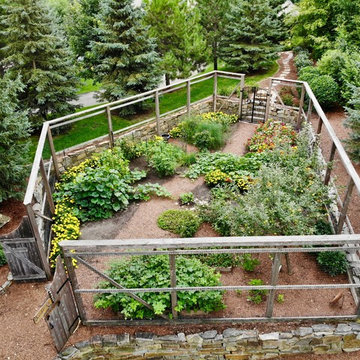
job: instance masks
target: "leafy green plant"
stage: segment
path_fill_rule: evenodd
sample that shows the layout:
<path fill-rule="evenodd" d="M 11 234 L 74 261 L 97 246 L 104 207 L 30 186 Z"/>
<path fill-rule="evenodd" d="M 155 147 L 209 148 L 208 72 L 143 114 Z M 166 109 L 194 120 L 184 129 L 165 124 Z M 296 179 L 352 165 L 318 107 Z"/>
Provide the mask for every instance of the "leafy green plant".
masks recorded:
<path fill-rule="evenodd" d="M 124 156 L 124 158 L 128 160 L 132 160 L 140 156 L 141 156 L 141 152 L 139 143 L 137 141 L 129 139 L 130 138 L 122 138 L 121 140 L 116 143 L 116 144 L 119 148 Z"/>
<path fill-rule="evenodd" d="M 186 205 L 193 204 L 195 199 L 194 196 L 195 195 L 191 192 L 187 193 L 184 193 L 179 196 L 179 201 L 181 205 Z"/>
<path fill-rule="evenodd" d="M 161 229 L 169 231 L 177 234 L 182 237 L 191 237 L 195 235 L 201 224 L 201 220 L 197 214 L 193 211 L 189 210 L 167 210 L 162 213 L 159 217 L 157 221 L 158 225 Z"/>
<path fill-rule="evenodd" d="M 282 304 L 284 303 L 285 299 L 285 298 L 284 294 L 278 294 L 278 296 L 276 298 L 277 303 Z"/>
<path fill-rule="evenodd" d="M 248 295 L 247 300 L 256 304 L 259 304 L 264 301 L 268 293 L 268 290 L 257 290 L 253 289 L 255 290 L 250 290 Z M 248 285 L 255 286 L 260 286 L 264 285 L 264 282 L 260 279 L 251 279 L 248 283 Z"/>
<path fill-rule="evenodd" d="M 222 268 L 235 267 L 239 265 L 240 263 L 240 259 L 238 255 L 236 254 L 229 254 L 221 253 L 219 254 L 205 254 L 196 256 L 201 260 L 201 261 L 209 266 L 213 267 Z"/>
<path fill-rule="evenodd" d="M 242 254 L 240 261 L 241 266 L 244 270 L 249 272 L 253 272 L 258 265 L 260 265 L 260 263 L 259 259 L 255 258 L 250 254 Z"/>
<path fill-rule="evenodd" d="M 134 192 L 132 196 L 133 199 L 143 201 L 147 201 L 151 199 L 151 196 L 155 195 L 159 197 L 171 197 L 171 193 L 164 187 L 157 183 L 145 183 L 147 184 L 142 184 L 138 185 L 134 188 Z"/>
<path fill-rule="evenodd" d="M 320 76 L 321 74 L 319 68 L 312 66 L 307 66 L 303 68 L 302 68 L 299 73 L 299 80 L 309 82 L 309 83 L 315 78 Z"/>
<path fill-rule="evenodd" d="M 107 273 L 109 277 L 120 283 L 126 288 L 155 288 L 170 287 L 170 279 L 169 258 L 166 256 L 134 256 L 111 264 Z M 114 311 L 122 313 L 126 318 L 135 319 L 154 318 L 155 315 L 165 314 L 171 310 L 171 297 L 169 292 L 163 293 L 142 293 L 136 294 L 153 307 L 154 311 L 149 309 L 134 299 L 122 293 L 108 293 L 97 295 L 94 299 L 94 304 L 96 308 L 110 308 Z M 220 274 L 194 257 L 176 256 L 176 269 L 177 283 L 183 286 L 220 286 Z M 223 292 L 219 291 L 191 291 L 189 292 L 181 291 L 177 293 L 178 300 L 177 311 L 200 311 L 208 312 L 220 310 L 224 308 L 223 299 Z M 108 282 L 103 282 L 99 284 L 99 288 L 106 289 L 116 288 Z"/>
<path fill-rule="evenodd" d="M 214 186 L 220 183 L 231 182 L 231 180 L 228 174 L 225 173 L 218 169 L 215 169 L 215 170 L 208 172 L 205 177 L 205 183 L 210 186 Z"/>
<path fill-rule="evenodd" d="M 7 260 L 3 249 L 0 244 L 0 266 L 3 266 L 7 264 Z"/>
<path fill-rule="evenodd" d="M 294 106 L 293 96 L 290 94 L 286 94 L 282 95 L 282 98 L 284 105 L 289 106 Z"/>
<path fill-rule="evenodd" d="M 294 62 L 296 66 L 298 72 L 305 67 L 312 66 L 313 64 L 312 60 L 310 59 L 309 54 L 307 51 L 300 51 L 294 59 Z"/>
<path fill-rule="evenodd" d="M 339 102 L 340 93 L 338 85 L 332 77 L 328 75 L 323 75 L 313 78 L 309 83 L 309 84 L 315 96 L 319 102 L 323 107 L 328 108 Z"/>
<path fill-rule="evenodd" d="M 225 143 L 225 133 L 224 128 L 222 124 L 213 123 L 209 123 L 203 122 L 197 126 L 193 141 L 194 145 L 201 150 L 215 150 L 221 148 Z"/>
<path fill-rule="evenodd" d="M 346 256 L 344 252 L 332 252 L 328 251 L 330 252 L 322 252 L 318 253 L 317 257 L 317 261 L 323 271 L 331 275 L 332 276 L 343 274 L 347 272 L 347 263 Z"/>

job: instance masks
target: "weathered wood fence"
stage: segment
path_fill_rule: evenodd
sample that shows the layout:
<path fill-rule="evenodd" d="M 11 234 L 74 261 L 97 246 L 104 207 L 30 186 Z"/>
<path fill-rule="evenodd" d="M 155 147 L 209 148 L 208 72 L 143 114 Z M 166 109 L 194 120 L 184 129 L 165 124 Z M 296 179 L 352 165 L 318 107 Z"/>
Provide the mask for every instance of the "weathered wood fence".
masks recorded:
<path fill-rule="evenodd" d="M 360 284 L 346 283 L 279 285 L 278 280 L 281 262 L 281 258 L 283 254 L 335 251 L 355 252 L 360 242 L 360 235 L 323 235 L 321 236 L 294 236 L 238 237 L 163 239 L 111 240 L 92 240 L 64 241 L 60 243 L 72 285 L 78 310 L 83 324 L 108 326 L 113 325 L 144 325 L 149 323 L 154 324 L 163 324 L 168 322 L 173 324 L 184 323 L 216 323 L 254 321 L 285 321 L 312 320 L 316 321 L 354 319 L 360 315 L 360 303 L 357 304 L 357 309 L 354 313 L 343 315 L 302 316 L 294 317 L 285 316 L 281 317 L 273 316 L 274 303 L 276 291 L 296 290 L 301 291 L 313 291 L 325 289 L 358 289 Z M 252 286 L 241 284 L 233 284 L 229 286 L 185 287 L 177 286 L 176 265 L 176 256 L 183 255 L 218 254 L 228 254 L 257 253 L 265 253 L 273 256 L 270 284 L 261 286 Z M 182 318 L 176 309 L 177 303 L 177 293 L 187 291 L 208 291 L 206 290 L 235 291 L 265 290 L 269 291 L 265 313 L 258 317 L 234 317 L 230 318 L 197 316 Z M 91 305 L 87 300 L 87 308 L 83 301 L 83 295 L 88 294 L 92 295 L 104 293 L 122 293 L 134 298 L 147 307 L 152 307 L 139 297 L 140 293 L 154 293 L 167 292 L 171 294 L 171 320 L 169 314 L 150 320 L 124 320 L 116 317 L 109 319 L 89 318 L 87 313 Z M 101 258 L 106 257 L 113 260 L 117 257 L 127 257 L 135 255 L 143 255 L 148 256 L 167 255 L 169 259 L 169 282 L 171 286 L 166 288 L 126 288 L 120 283 L 110 278 L 103 270 L 98 268 L 98 264 L 103 264 Z M 88 278 L 94 279 L 91 273 L 95 274 L 101 279 L 109 282 L 115 287 L 111 289 L 102 289 L 96 288 L 97 280 L 88 282 Z M 81 268 L 87 271 L 87 276 L 82 275 L 80 281 L 77 275 Z M 77 260 L 78 268 L 73 267 L 73 259 Z M 83 287 L 84 280 L 87 286 Z"/>

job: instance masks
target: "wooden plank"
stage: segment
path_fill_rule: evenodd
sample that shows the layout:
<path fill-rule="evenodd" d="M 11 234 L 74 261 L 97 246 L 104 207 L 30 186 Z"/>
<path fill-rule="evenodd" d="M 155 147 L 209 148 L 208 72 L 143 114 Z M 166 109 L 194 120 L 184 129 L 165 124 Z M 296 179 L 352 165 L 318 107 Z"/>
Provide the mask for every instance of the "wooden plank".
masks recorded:
<path fill-rule="evenodd" d="M 336 151 L 336 146 L 334 142 L 333 141 L 331 148 L 329 159 L 327 166 L 324 180 L 324 184 L 327 185 L 329 184 L 331 173 L 333 165 L 332 163 L 334 160 L 335 155 Z"/>
<path fill-rule="evenodd" d="M 41 159 L 40 164 L 40 171 L 42 179 L 43 184 L 44 186 L 47 199 L 50 209 L 51 213 L 54 214 L 55 212 L 55 207 L 52 195 L 52 193 L 49 181 L 48 180 L 44 164 L 43 159 Z"/>
<path fill-rule="evenodd" d="M 45 317 L 51 307 L 52 307 L 53 303 L 52 299 L 48 298 L 36 313 L 34 317 L 33 318 L 34 323 L 36 324 L 42 319 Z"/>
<path fill-rule="evenodd" d="M 318 120 L 318 125 L 316 134 L 319 135 L 321 134 L 323 122 L 320 116 Z"/>
<path fill-rule="evenodd" d="M 313 100 L 309 99 L 308 111 L 306 117 L 306 118 L 309 123 L 311 119 L 312 109 L 312 101 Z"/>
<path fill-rule="evenodd" d="M 172 288 L 176 288 L 176 282 L 177 284 L 176 275 L 176 259 L 175 255 L 169 255 L 170 275 L 170 283 Z M 177 310 L 176 312 L 177 302 L 177 292 L 172 290 L 171 295 L 171 306 L 173 319 L 177 319 L 178 315 Z"/>
<path fill-rule="evenodd" d="M 45 272 L 47 279 L 51 279 L 51 272 L 47 257 L 46 256 L 44 248 L 44 245 L 41 237 L 39 231 L 32 206 L 29 203 L 26 207 L 28 216 L 37 245 L 37 249 L 40 256 L 42 266 Z"/>
<path fill-rule="evenodd" d="M 117 288 L 117 289 L 121 290 L 125 290 L 127 289 L 111 278 L 109 276 L 98 270 L 90 264 L 78 256 L 75 256 L 75 259 L 81 263 L 89 269 L 98 275 L 105 279 Z M 154 308 L 149 304 L 141 298 L 132 292 L 128 292 L 128 295 L 149 309 L 153 311 L 154 311 Z M 167 318 L 166 316 L 160 315 L 162 317 Z M 79 293 L 79 291 L 75 291 L 75 293 Z M 107 289 L 110 290 L 112 289 Z"/>
<path fill-rule="evenodd" d="M 222 237 L 183 238 L 159 239 L 140 239 L 90 240 L 70 240 L 60 242 L 60 246 L 66 251 L 73 249 L 80 251 L 86 249 L 90 249 L 98 251 L 111 248 L 116 249 L 140 249 L 151 248 L 155 249 L 174 248 L 196 248 L 219 247 L 240 247 L 244 246 L 251 247 L 260 247 L 267 246 L 282 247 L 300 245 L 329 245 L 358 244 L 360 241 L 360 234 L 342 234 L 338 235 L 313 235 L 309 236 L 305 235 L 293 236 L 266 236 Z"/>
<path fill-rule="evenodd" d="M 187 114 L 190 118 L 191 112 L 191 83 L 189 79 L 187 82 Z"/>
<path fill-rule="evenodd" d="M 154 94 L 152 94 L 147 96 L 146 96 L 139 99 L 128 102 L 118 105 L 111 107 L 111 110 L 114 110 L 127 107 L 127 106 L 139 103 L 144 101 L 150 99 L 154 98 Z M 154 92 L 153 90 L 152 92 Z"/>
<path fill-rule="evenodd" d="M 277 253 L 278 254 L 275 254 L 272 266 L 271 283 L 272 286 L 276 286 L 278 281 L 279 274 L 281 262 L 281 254 Z M 271 289 L 273 290 L 270 290 L 269 295 L 267 301 L 267 305 L 265 315 L 266 317 L 271 318 L 273 313 L 273 309 L 275 298 L 275 290 Z"/>
<path fill-rule="evenodd" d="M 160 106 L 159 97 L 159 93 L 157 90 L 155 93 L 155 105 L 156 121 L 157 133 L 160 137 L 161 134 L 160 127 Z"/>
<path fill-rule="evenodd" d="M 107 106 L 106 109 L 108 125 L 109 143 L 110 148 L 113 148 L 114 146 L 114 138 L 112 122 L 112 118 L 111 113 L 110 106 Z"/>
<path fill-rule="evenodd" d="M 17 238 L 13 239 L 0 239 L 0 243 L 5 243 L 9 245 L 14 244 L 29 243 L 33 243 L 35 242 L 35 238 Z"/>
<path fill-rule="evenodd" d="M 344 224 L 346 218 L 349 205 L 351 200 L 352 193 L 354 186 L 354 182 L 351 178 L 348 184 L 345 196 L 343 203 L 343 206 L 340 212 L 340 215 L 338 223 L 336 228 L 336 232 L 337 234 L 341 234 Z"/>
<path fill-rule="evenodd" d="M 49 143 L 51 154 L 53 160 L 55 172 L 55 175 L 58 181 L 60 178 L 60 173 L 58 161 L 56 154 L 56 152 L 52 135 L 51 129 L 52 128 L 48 127 L 48 131 L 47 135 Z"/>
<path fill-rule="evenodd" d="M 213 112 L 216 112 L 217 104 L 217 96 L 218 80 L 218 76 L 217 72 L 215 72 L 214 77 L 213 94 Z"/>

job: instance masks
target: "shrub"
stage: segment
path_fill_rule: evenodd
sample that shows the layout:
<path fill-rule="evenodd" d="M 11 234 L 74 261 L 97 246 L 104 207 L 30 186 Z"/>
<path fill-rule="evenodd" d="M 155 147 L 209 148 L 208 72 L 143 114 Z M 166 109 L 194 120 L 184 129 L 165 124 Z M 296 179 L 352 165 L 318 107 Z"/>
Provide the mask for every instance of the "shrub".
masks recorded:
<path fill-rule="evenodd" d="M 209 266 L 214 267 L 221 268 L 235 267 L 239 265 L 240 261 L 240 259 L 238 255 L 234 254 L 227 254 L 221 253 L 223 254 L 209 254 L 199 255 L 197 256 L 201 261 Z"/>
<path fill-rule="evenodd" d="M 109 277 L 120 283 L 126 288 L 131 288 L 170 287 L 170 279 L 169 258 L 166 256 L 134 256 L 109 265 L 111 266 L 107 273 Z M 171 309 L 171 298 L 170 293 L 141 293 L 137 295 L 152 306 L 154 311 L 150 310 L 137 301 L 123 293 L 97 295 L 94 299 L 94 304 L 96 308 L 110 308 L 114 311 L 120 311 L 126 318 L 135 319 L 152 318 L 156 315 L 163 314 Z M 193 257 L 176 256 L 176 267 L 177 283 L 183 286 L 220 286 L 220 274 L 197 259 Z M 196 311 L 200 310 L 206 312 L 216 311 L 225 308 L 223 301 L 223 292 L 219 291 L 194 291 L 188 292 L 182 291 L 177 293 L 178 301 L 176 311 Z M 116 288 L 108 282 L 104 282 L 98 285 L 103 289 Z"/>
<path fill-rule="evenodd" d="M 0 266 L 6 265 L 7 263 L 7 259 L 4 252 L 3 248 L 2 248 L 0 244 Z"/>
<path fill-rule="evenodd" d="M 209 123 L 203 122 L 198 125 L 196 129 L 196 133 L 194 135 L 193 142 L 195 146 L 202 150 L 215 150 L 220 148 L 224 145 L 225 141 L 224 127 L 220 124 L 214 123 Z"/>
<path fill-rule="evenodd" d="M 146 201 L 150 200 L 151 196 L 155 195 L 159 197 L 171 197 L 171 193 L 164 187 L 159 184 L 155 183 L 148 183 L 144 184 L 140 184 L 138 185 L 134 188 L 132 198 L 135 200 Z"/>
<path fill-rule="evenodd" d="M 252 302 L 256 304 L 259 304 L 264 301 L 268 292 L 268 290 L 250 290 L 249 293 L 249 297 L 248 295 L 247 300 Z M 260 286 L 264 285 L 264 282 L 260 279 L 251 279 L 248 283 L 248 285 L 255 286 Z"/>
<path fill-rule="evenodd" d="M 280 304 L 283 304 L 285 300 L 285 298 L 284 294 L 278 294 L 277 299 L 276 297 L 276 301 Z"/>
<path fill-rule="evenodd" d="M 167 210 L 160 215 L 157 222 L 159 227 L 164 230 L 172 232 L 182 237 L 193 237 L 201 225 L 201 221 L 197 214 L 190 210 Z"/>
<path fill-rule="evenodd" d="M 231 182 L 231 180 L 228 174 L 225 173 L 218 169 L 211 171 L 205 175 L 205 183 L 210 186 L 214 186 L 218 184 L 229 182 Z"/>
<path fill-rule="evenodd" d="M 319 69 L 316 67 L 311 66 L 307 66 L 307 67 L 302 68 L 300 72 L 299 73 L 299 80 L 308 82 L 309 83 L 315 78 L 319 77 L 321 75 Z"/>
<path fill-rule="evenodd" d="M 335 103 L 339 102 L 339 86 L 331 76 L 327 75 L 322 75 L 312 79 L 309 84 L 314 94 L 319 102 L 325 109 L 330 107 L 334 105 Z"/>
<path fill-rule="evenodd" d="M 329 50 L 325 52 L 317 64 L 319 70 L 322 75 L 328 75 L 332 77 L 338 84 L 341 88 L 343 81 L 343 70 L 345 67 L 348 56 L 349 55 L 338 49 L 333 50 Z"/>
<path fill-rule="evenodd" d="M 258 265 L 260 265 L 260 261 L 256 258 L 252 257 L 252 255 L 250 254 L 244 254 L 241 256 L 241 260 L 240 262 L 241 266 L 244 270 L 249 272 L 253 272 Z"/>
<path fill-rule="evenodd" d="M 352 106 L 352 102 L 357 94 L 354 94 L 354 88 L 360 87 L 360 52 L 352 52 L 352 54 L 346 58 L 345 65 L 342 71 L 343 85 L 342 83 L 341 93 L 342 97 L 347 105 Z"/>
<path fill-rule="evenodd" d="M 289 106 L 293 106 L 294 104 L 293 100 L 293 96 L 290 94 L 286 94 L 282 95 L 282 98 L 284 105 Z"/>
<path fill-rule="evenodd" d="M 122 153 L 125 159 L 130 160 L 132 160 L 142 155 L 139 147 L 139 143 L 134 140 L 132 140 L 128 138 L 124 138 L 119 141 L 118 141 L 116 145 L 118 146 Z"/>
<path fill-rule="evenodd" d="M 194 194 L 191 192 L 187 193 L 184 193 L 179 196 L 179 201 L 181 205 L 186 205 L 193 204 L 194 202 Z"/>
<path fill-rule="evenodd" d="M 313 64 L 313 61 L 310 59 L 309 54 L 307 51 L 302 51 L 297 54 L 298 55 L 294 58 L 294 62 L 296 66 L 298 72 L 305 67 L 314 65 Z"/>
<path fill-rule="evenodd" d="M 344 252 L 320 252 L 317 256 L 317 261 L 323 271 L 330 274 L 332 276 L 343 274 L 347 272 L 347 263 L 346 256 Z"/>

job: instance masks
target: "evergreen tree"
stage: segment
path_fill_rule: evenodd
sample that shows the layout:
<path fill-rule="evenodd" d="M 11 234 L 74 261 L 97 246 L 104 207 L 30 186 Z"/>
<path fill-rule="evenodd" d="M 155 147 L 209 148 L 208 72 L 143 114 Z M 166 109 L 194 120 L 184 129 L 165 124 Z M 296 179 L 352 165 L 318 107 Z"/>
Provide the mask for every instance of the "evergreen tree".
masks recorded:
<path fill-rule="evenodd" d="M 229 64 L 236 67 L 238 70 L 246 72 L 263 69 L 267 69 L 277 57 L 279 47 L 273 40 L 280 37 L 281 27 L 281 21 L 278 17 L 276 9 L 270 6 L 269 0 L 235 0 L 231 5 L 227 18 L 228 23 L 225 29 L 224 35 L 224 39 L 221 45 L 221 58 Z"/>
<path fill-rule="evenodd" d="M 75 0 L 71 6 L 66 18 L 66 28 L 69 39 L 69 44 L 74 55 L 78 60 L 81 75 L 86 78 L 93 78 L 93 68 L 96 60 L 92 51 L 91 50 L 91 43 L 98 41 L 98 21 L 96 17 L 100 10 L 100 0 Z"/>
<path fill-rule="evenodd" d="M 22 191 L 26 182 L 27 169 L 28 160 L 27 156 L 29 143 L 23 140 L 28 139 L 30 126 L 25 112 L 17 110 L 17 99 L 18 92 L 22 90 L 23 86 L 18 78 L 12 81 L 7 73 L 0 80 L 0 203 L 9 198 L 21 198 L 23 194 Z"/>
<path fill-rule="evenodd" d="M 3 27 L 2 35 L 6 44 L 3 49 L 5 56 L 2 63 L 7 67 L 10 75 L 14 80 L 19 74 L 24 85 L 24 90 L 19 96 L 21 106 L 25 109 L 29 109 L 29 115 L 34 126 L 40 125 L 42 121 L 74 111 L 74 106 L 68 102 L 76 98 L 76 79 L 73 65 L 63 38 L 50 15 L 49 9 L 39 0 L 5 0 L 3 7 L 4 15 L 0 17 L 0 21 Z"/>
<path fill-rule="evenodd" d="M 100 23 L 99 34 L 99 41 L 92 43 L 92 48 L 97 59 L 98 63 L 94 70 L 96 76 L 96 80 L 103 84 L 104 91 L 101 95 L 101 98 L 113 101 L 132 94 L 139 93 L 155 88 L 159 81 L 159 71 L 158 66 L 159 60 L 154 39 L 150 38 L 147 27 L 143 24 L 143 9 L 134 7 L 131 0 L 105 0 L 101 2 L 99 18 Z"/>
<path fill-rule="evenodd" d="M 359 164 L 360 160 L 360 87 L 352 86 L 353 94 L 353 98 L 350 102 L 350 107 L 346 107 L 347 114 L 347 118 L 343 124 L 351 130 L 349 139 L 346 142 L 348 152 L 353 161 Z"/>
<path fill-rule="evenodd" d="M 166 83 L 169 84 L 171 80 L 180 77 L 184 78 L 190 76 L 191 72 L 206 61 L 206 44 L 201 31 L 201 27 L 199 23 L 200 12 L 193 4 L 179 0 L 145 0 L 145 23 L 150 26 L 149 31 L 150 35 L 156 39 L 161 60 L 159 65 L 166 78 Z"/>
<path fill-rule="evenodd" d="M 205 38 L 206 38 L 207 44 L 212 50 L 212 55 L 214 70 L 218 70 L 218 54 L 219 42 L 220 42 L 225 28 L 226 22 L 226 15 L 229 10 L 230 6 L 230 0 L 225 0 L 221 1 L 215 0 L 198 0 L 197 3 L 200 11 L 201 17 L 201 25 L 203 26 Z"/>

